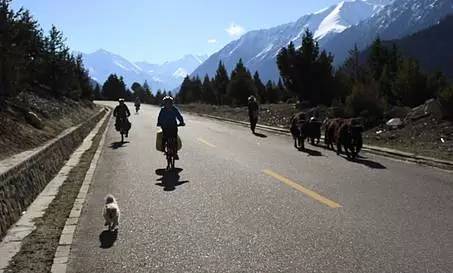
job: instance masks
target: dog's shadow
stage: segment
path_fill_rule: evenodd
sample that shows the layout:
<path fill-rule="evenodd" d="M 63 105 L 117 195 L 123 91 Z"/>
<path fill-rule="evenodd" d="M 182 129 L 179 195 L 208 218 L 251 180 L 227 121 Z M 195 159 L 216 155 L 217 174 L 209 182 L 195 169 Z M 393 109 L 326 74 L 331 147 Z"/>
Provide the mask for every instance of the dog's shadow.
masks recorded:
<path fill-rule="evenodd" d="M 116 241 L 118 237 L 118 229 L 114 229 L 116 230 L 106 230 L 102 231 L 100 235 L 99 234 L 100 248 L 107 249 L 112 247 Z"/>
<path fill-rule="evenodd" d="M 176 187 L 190 182 L 186 180 L 184 181 L 180 181 L 180 177 L 179 173 L 184 169 L 176 168 L 173 170 L 158 169 L 154 172 L 158 175 L 162 177 L 156 180 L 161 182 L 155 184 L 158 186 L 162 186 L 164 191 L 173 191 L 177 188 Z"/>

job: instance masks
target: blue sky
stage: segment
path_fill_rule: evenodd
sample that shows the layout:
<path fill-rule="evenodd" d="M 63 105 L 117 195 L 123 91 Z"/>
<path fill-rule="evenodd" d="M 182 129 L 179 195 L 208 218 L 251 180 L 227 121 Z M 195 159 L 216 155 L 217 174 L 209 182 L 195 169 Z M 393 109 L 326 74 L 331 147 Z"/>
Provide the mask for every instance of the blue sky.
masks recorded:
<path fill-rule="evenodd" d="M 58 0 L 14 0 L 13 8 L 24 7 L 30 10 L 45 31 L 53 24 L 63 31 L 67 38 L 67 42 L 71 49 L 89 53 L 101 48 L 121 55 L 132 61 L 147 61 L 157 63 L 176 59 L 186 54 L 211 54 L 239 36 L 243 31 L 266 28 L 297 20 L 302 15 L 316 11 L 338 2 L 338 0 L 318 0 L 314 1 L 298 0 L 231 0 L 227 1 L 209 0 L 80 0 L 73 1 Z"/>

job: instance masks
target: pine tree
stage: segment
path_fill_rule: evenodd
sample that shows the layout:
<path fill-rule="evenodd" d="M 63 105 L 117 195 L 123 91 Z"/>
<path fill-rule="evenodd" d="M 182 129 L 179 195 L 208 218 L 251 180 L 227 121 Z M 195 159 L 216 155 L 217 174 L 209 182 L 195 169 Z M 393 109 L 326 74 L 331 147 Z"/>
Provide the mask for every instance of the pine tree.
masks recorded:
<path fill-rule="evenodd" d="M 254 79 L 254 83 L 256 87 L 257 90 L 257 94 L 258 98 L 261 103 L 266 103 L 267 100 L 266 95 L 266 88 L 262 82 L 259 75 L 258 71 L 256 71 L 253 78 Z"/>
<path fill-rule="evenodd" d="M 223 63 L 220 61 L 213 81 L 213 85 L 215 90 L 217 104 L 220 104 L 218 105 L 224 104 L 225 97 L 227 92 L 227 88 L 229 83 L 229 79 L 227 71 Z"/>
<path fill-rule="evenodd" d="M 131 88 L 133 92 L 133 97 L 136 98 L 138 97 L 141 100 L 139 101 L 145 102 L 147 96 L 145 88 L 140 85 L 139 83 L 135 82 L 131 85 Z"/>
<path fill-rule="evenodd" d="M 94 89 L 93 94 L 95 100 L 102 100 L 101 91 L 100 85 L 98 84 L 97 83 Z"/>
<path fill-rule="evenodd" d="M 191 80 L 189 75 L 187 75 L 184 79 L 182 83 L 179 91 L 177 97 L 179 103 L 184 104 L 189 103 L 191 102 L 190 93 L 191 84 Z"/>
<path fill-rule="evenodd" d="M 372 44 L 370 53 L 368 57 L 368 64 L 371 70 L 373 77 L 375 80 L 379 80 L 382 74 L 384 67 L 388 61 L 389 59 L 389 55 L 390 55 L 386 47 L 383 46 L 381 41 L 379 37 L 375 39 L 375 40 Z"/>
<path fill-rule="evenodd" d="M 125 84 L 122 77 L 119 77 L 115 74 L 111 74 L 108 78 L 103 85 L 102 90 L 102 97 L 108 100 L 117 100 L 121 98 L 127 99 L 128 95 Z"/>
<path fill-rule="evenodd" d="M 227 96 L 233 105 L 246 105 L 250 95 L 256 95 L 257 91 L 256 87 L 250 73 L 245 67 L 241 58 L 232 72 L 231 76 L 231 80 L 227 88 Z"/>
<path fill-rule="evenodd" d="M 306 100 L 315 105 L 322 103 L 329 104 L 332 100 L 333 93 L 330 91 L 334 84 L 333 69 L 332 64 L 333 60 L 333 56 L 324 51 L 320 53 L 318 42 L 314 40 L 312 33 L 307 29 L 302 38 L 302 46 L 296 50 L 291 42 L 287 48 L 283 48 L 279 53 L 277 57 L 277 64 L 280 71 L 280 74 L 285 86 L 292 92 L 298 96 L 300 100 Z"/>
<path fill-rule="evenodd" d="M 215 104 L 216 102 L 216 97 L 215 95 L 213 86 L 210 80 L 208 75 L 206 74 L 203 81 L 202 86 L 202 100 L 204 103 L 211 104 Z"/>
<path fill-rule="evenodd" d="M 419 105 L 423 103 L 428 99 L 434 96 L 427 87 L 427 80 L 425 75 L 421 73 L 418 63 L 414 60 L 410 59 L 406 59 L 402 61 L 402 62 L 398 71 L 395 82 L 394 94 L 398 104 L 400 105 L 414 107 Z"/>

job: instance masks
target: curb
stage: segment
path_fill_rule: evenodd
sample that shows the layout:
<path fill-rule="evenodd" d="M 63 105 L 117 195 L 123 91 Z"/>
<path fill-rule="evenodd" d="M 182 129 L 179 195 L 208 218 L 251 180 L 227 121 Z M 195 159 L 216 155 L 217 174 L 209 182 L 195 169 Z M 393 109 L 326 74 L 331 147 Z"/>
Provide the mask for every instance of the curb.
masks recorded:
<path fill-rule="evenodd" d="M 378 155 L 394 158 L 423 165 L 435 167 L 448 170 L 453 170 L 453 161 L 444 160 L 430 157 L 420 156 L 413 153 L 410 153 L 388 148 L 368 145 L 363 145 L 362 150 Z M 203 117 L 231 123 L 238 124 L 244 126 L 249 127 L 249 123 L 247 122 L 235 120 L 207 114 L 196 113 L 188 111 L 189 113 L 194 114 Z M 287 129 L 276 127 L 264 125 L 257 124 L 257 128 L 267 131 L 280 134 L 290 135 L 290 131 Z"/>
<path fill-rule="evenodd" d="M 22 247 L 22 243 L 25 237 L 32 233 L 36 228 L 34 220 L 43 216 L 48 207 L 53 201 L 58 194 L 61 186 L 66 180 L 67 176 L 74 167 L 78 165 L 86 147 L 89 143 L 90 137 L 93 133 L 99 131 L 99 129 L 108 116 L 110 112 L 102 112 L 104 115 L 95 125 L 93 129 L 85 136 L 80 144 L 71 154 L 69 158 L 58 172 L 53 179 L 49 181 L 44 189 L 39 194 L 31 204 L 27 207 L 26 211 L 15 224 L 11 226 L 0 244 L 0 273 L 4 272 L 13 257 L 19 252 Z"/>
<path fill-rule="evenodd" d="M 59 241 L 58 247 L 57 247 L 51 269 L 51 273 L 65 273 L 67 270 L 67 264 L 68 264 L 73 240 L 74 236 L 86 197 L 90 186 L 93 180 L 94 175 L 105 141 L 106 135 L 111 124 L 110 114 L 111 110 L 105 116 L 106 119 L 101 123 L 101 127 L 107 121 L 107 125 L 102 134 L 102 136 L 95 153 L 91 161 L 90 166 L 86 174 L 83 182 L 80 188 L 78 195 L 75 200 L 69 216 L 67 219 L 61 235 Z"/>

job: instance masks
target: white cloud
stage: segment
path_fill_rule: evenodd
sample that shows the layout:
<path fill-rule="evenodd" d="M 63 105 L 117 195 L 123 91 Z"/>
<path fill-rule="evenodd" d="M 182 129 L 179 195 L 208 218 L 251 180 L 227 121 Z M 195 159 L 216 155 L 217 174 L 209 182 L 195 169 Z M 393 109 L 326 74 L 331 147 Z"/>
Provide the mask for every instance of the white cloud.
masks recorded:
<path fill-rule="evenodd" d="M 233 23 L 229 24 L 231 25 L 226 29 L 225 29 L 228 34 L 232 37 L 234 38 L 238 38 L 243 34 L 245 33 L 245 29 L 241 26 L 233 22 Z"/>
<path fill-rule="evenodd" d="M 215 38 L 210 38 L 210 40 L 209 38 L 207 42 L 210 44 L 214 44 L 218 42 L 217 41 Z"/>

